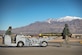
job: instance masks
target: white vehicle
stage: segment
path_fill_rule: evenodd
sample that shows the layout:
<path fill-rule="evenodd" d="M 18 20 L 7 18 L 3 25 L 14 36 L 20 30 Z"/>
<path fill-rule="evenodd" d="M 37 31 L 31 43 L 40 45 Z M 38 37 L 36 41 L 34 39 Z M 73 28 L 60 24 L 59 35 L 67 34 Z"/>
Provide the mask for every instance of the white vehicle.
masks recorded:
<path fill-rule="evenodd" d="M 4 35 L 4 44 L 8 46 L 17 46 L 21 47 L 26 46 L 41 46 L 45 47 L 48 46 L 48 39 L 44 38 L 37 38 L 31 37 L 33 38 L 27 38 L 23 35 L 17 35 L 14 40 L 14 43 L 12 43 L 12 39 L 11 36 L 7 35 Z"/>

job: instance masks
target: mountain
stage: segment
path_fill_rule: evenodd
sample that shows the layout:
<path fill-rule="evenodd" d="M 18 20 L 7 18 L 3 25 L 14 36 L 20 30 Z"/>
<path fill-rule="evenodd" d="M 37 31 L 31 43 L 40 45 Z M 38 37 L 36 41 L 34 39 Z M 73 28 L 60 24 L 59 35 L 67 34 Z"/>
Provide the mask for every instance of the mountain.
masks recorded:
<path fill-rule="evenodd" d="M 26 35 L 30 34 L 34 34 L 45 33 L 62 33 L 63 27 L 64 29 L 64 24 L 66 24 L 66 22 L 69 26 L 70 32 L 73 33 L 81 33 L 82 35 L 82 18 L 78 17 L 66 16 L 67 17 L 58 18 L 60 19 L 55 19 L 51 18 L 41 22 L 39 21 L 38 21 L 34 23 L 32 23 L 28 25 L 18 28 L 13 29 L 12 32 L 17 34 L 22 33 Z"/>
<path fill-rule="evenodd" d="M 4 34 L 6 32 L 4 30 L 0 30 L 0 35 Z"/>
<path fill-rule="evenodd" d="M 45 21 L 49 23 L 50 23 L 54 21 L 61 22 L 71 21 L 77 19 L 81 20 L 82 18 L 73 16 L 65 16 L 67 17 L 62 17 L 58 19 L 54 19 L 50 18 Z"/>

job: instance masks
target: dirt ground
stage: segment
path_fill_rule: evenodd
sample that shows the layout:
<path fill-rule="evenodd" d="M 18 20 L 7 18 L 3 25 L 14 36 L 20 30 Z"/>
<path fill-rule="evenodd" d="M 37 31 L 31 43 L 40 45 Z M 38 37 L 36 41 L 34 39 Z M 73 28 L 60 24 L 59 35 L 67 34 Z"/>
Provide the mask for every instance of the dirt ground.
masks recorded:
<path fill-rule="evenodd" d="M 2 44 L 2 39 L 0 39 L 0 55 L 82 55 L 82 44 L 74 43 L 72 43 L 70 47 L 68 47 L 64 46 L 60 47 L 59 43 L 50 43 L 48 47 L 13 47 L 1 46 Z M 59 38 L 55 40 L 57 40 L 57 41 L 62 39 Z M 72 40 L 72 39 L 71 38 L 71 40 Z M 74 39 L 74 41 L 75 41 L 75 40 Z"/>
<path fill-rule="evenodd" d="M 82 53 L 82 46 L 71 46 L 70 48 L 64 47 L 57 47 L 53 46 L 50 46 L 46 47 L 20 47 L 22 48 L 16 47 L 0 47 L 0 55 L 81 55 Z"/>

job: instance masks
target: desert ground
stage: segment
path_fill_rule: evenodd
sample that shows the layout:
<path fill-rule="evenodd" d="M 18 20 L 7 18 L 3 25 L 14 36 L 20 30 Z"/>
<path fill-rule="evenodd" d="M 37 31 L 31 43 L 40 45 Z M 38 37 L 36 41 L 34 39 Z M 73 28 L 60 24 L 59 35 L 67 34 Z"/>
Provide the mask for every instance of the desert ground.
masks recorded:
<path fill-rule="evenodd" d="M 17 47 L 0 47 L 0 55 L 81 55 L 82 53 L 82 46 L 73 46 L 69 47 L 69 48 L 64 46 L 62 47 L 53 46 L 49 46 L 47 47 L 19 47 L 21 48 Z"/>
<path fill-rule="evenodd" d="M 61 39 L 59 38 L 55 40 L 57 41 L 57 43 L 52 42 L 54 43 L 49 43 L 49 46 L 45 47 L 13 47 L 5 46 L 3 45 L 1 39 L 0 42 L 0 55 L 82 55 L 82 44 L 81 44 L 78 42 L 72 42 L 70 43 L 70 47 L 68 47 L 64 44 L 63 44 L 62 48 L 58 42 L 58 41 L 61 42 L 59 40 Z M 75 41 L 77 39 L 74 40 L 72 41 Z M 77 41 L 78 41 L 79 40 L 77 40 Z"/>

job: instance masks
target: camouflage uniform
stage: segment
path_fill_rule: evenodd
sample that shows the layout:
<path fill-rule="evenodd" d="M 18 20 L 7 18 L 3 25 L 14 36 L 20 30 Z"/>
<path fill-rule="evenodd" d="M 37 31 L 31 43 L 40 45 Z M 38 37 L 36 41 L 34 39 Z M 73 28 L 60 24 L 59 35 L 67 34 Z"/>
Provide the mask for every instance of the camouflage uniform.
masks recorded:
<path fill-rule="evenodd" d="M 64 42 L 68 47 L 69 45 L 69 38 L 70 32 L 67 24 L 65 24 L 65 26 L 63 30 L 62 34 L 64 41 Z"/>

